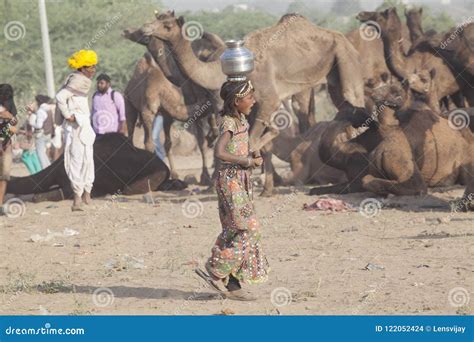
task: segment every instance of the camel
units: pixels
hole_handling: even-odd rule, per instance
[[[329,122],[318,122],[309,128],[305,133],[295,136],[291,136],[284,130],[271,142],[273,153],[280,159],[290,163],[291,169],[290,175],[282,179],[282,184],[287,186],[291,185],[314,184],[322,185],[330,183],[339,183],[345,181],[345,176],[343,172],[322,162],[318,152],[320,148],[321,137],[323,132],[325,132],[330,124]]]
[[[255,146],[256,142],[270,125],[270,117],[278,108],[282,100],[292,95],[315,86],[326,77],[328,81],[328,88],[334,103],[337,107],[344,99],[356,105],[363,105],[363,84],[358,54],[351,44],[341,33],[317,27],[304,17],[296,14],[287,14],[274,26],[255,31],[245,37],[245,46],[255,54],[255,70],[248,76],[255,86],[255,96],[259,105],[257,109],[257,119],[251,130],[251,146]],[[186,29],[183,17],[175,17],[173,11],[166,14],[159,14],[154,22],[143,25],[142,30],[145,35],[154,36],[168,42],[185,74],[198,84],[208,89],[219,89],[226,79],[221,69],[220,61],[202,62],[192,53],[191,43],[183,34],[183,27]],[[271,195],[274,180],[270,176],[266,177],[263,195]],[[279,131],[268,128],[266,134],[276,136]],[[265,162],[269,163],[270,152],[264,154]]]
[[[196,135],[202,158],[202,171],[200,179],[200,184],[211,185],[211,180],[208,170],[205,155],[205,139],[201,119],[207,117],[211,128],[208,137],[208,145],[212,142],[217,134],[217,126],[215,120],[215,113],[221,105],[221,101],[217,99],[216,94],[212,94],[188,80],[183,76],[163,41],[156,38],[143,36],[139,30],[134,31],[126,30],[124,36],[133,41],[147,46],[148,52],[138,61],[134,73],[125,90],[126,100],[129,137],[133,139],[133,130],[138,117],[143,119],[145,131],[145,142],[146,150],[154,151],[154,144],[151,138],[151,129],[154,118],[160,108],[164,117],[165,147],[173,179],[177,178],[173,159],[170,151],[171,147],[170,128],[173,120],[186,121],[185,125],[189,126],[195,123]],[[221,53],[224,45],[217,36],[206,33],[200,41],[195,43],[196,53],[202,58],[216,58],[215,54]],[[174,85],[167,80],[169,79],[177,85],[181,85],[185,100],[189,106],[185,108],[180,105],[178,97],[172,95],[168,96],[173,90],[167,91],[165,87]],[[167,81],[160,84],[163,74],[166,74]],[[190,108],[191,104],[195,104],[195,108]],[[189,112],[185,112],[186,108]]]
[[[151,190],[156,190],[168,180],[170,175],[168,167],[153,153],[133,147],[126,137],[118,133],[110,133],[96,139],[94,146],[95,180],[91,195],[95,197],[118,193],[129,195],[146,193]],[[48,167],[37,173],[26,177],[12,177],[7,186],[7,193],[18,195],[35,194],[33,201],[58,201],[71,198],[73,193],[64,166],[64,155],[60,157]]]
[[[442,57],[452,69],[461,86],[462,92],[470,107],[474,106],[474,75],[474,49],[472,45],[474,38],[474,23],[464,23],[446,32],[438,34],[426,35],[420,39],[416,46],[417,49],[422,50],[431,51]],[[457,102],[458,107],[463,107],[462,102],[459,106]]]
[[[400,108],[403,104],[403,97],[402,90],[397,86],[389,84],[385,84],[376,88],[371,96],[377,108],[378,131],[382,140],[373,151],[370,152],[368,163],[368,174],[362,178],[362,187],[368,191],[381,195],[387,195],[391,193],[397,195],[418,195],[427,193],[427,187],[414,158],[410,144],[402,129],[396,116],[396,110]]]
[[[353,45],[360,55],[362,70],[362,74],[365,81],[370,79],[378,83],[380,80],[380,76],[384,73],[389,73],[383,52],[384,48],[382,40],[376,27],[369,25],[366,27],[360,27],[349,32],[345,35]],[[409,31],[404,24],[402,27],[402,38],[400,43],[400,47],[404,53],[408,52],[411,46],[409,36]]]
[[[425,93],[420,94],[409,88],[410,84],[405,81],[403,90],[394,88],[400,85],[379,85],[373,89],[374,102],[381,102],[382,98],[391,98],[392,107],[401,101],[404,105],[397,109],[395,116],[411,148],[416,165],[426,186],[431,187],[467,183],[474,172],[474,136],[468,127],[459,130],[453,129],[445,118],[434,112],[428,105],[430,93],[436,96],[434,81],[427,82],[431,88],[421,87],[417,84],[413,84],[416,89],[423,89]],[[394,149],[389,143],[380,145],[383,141],[384,130],[378,121],[379,112],[365,120],[368,131],[352,133],[360,124],[361,120],[369,115],[362,108],[359,113],[353,109],[357,115],[347,115],[347,111],[338,113],[333,124],[333,129],[322,136],[320,152],[321,159],[329,165],[345,171],[349,182],[332,186],[311,189],[310,194],[319,194],[336,192],[343,193],[366,191],[374,191],[380,193],[406,193],[408,185],[419,184],[416,193],[423,193],[424,186],[420,181],[412,164],[413,179],[408,178],[403,169],[398,169],[398,177],[393,168],[386,170],[384,161],[378,152],[373,152],[379,146],[379,151]],[[411,155],[406,145],[398,135],[398,143],[405,148],[404,152],[397,151],[398,155],[405,156],[405,163],[410,164]],[[381,182],[382,175],[392,177],[396,182]],[[433,69],[430,74],[432,78],[436,77]],[[398,96],[398,102],[393,101]],[[395,188],[388,186],[396,184]],[[401,181],[404,178],[408,183]]]
[[[423,8],[422,7],[418,8],[412,8],[408,10],[406,8],[405,11],[406,23],[409,30],[410,39],[413,46],[416,42],[425,34],[422,27],[422,18]]]
[[[401,38],[401,31],[402,25],[397,13],[396,8],[391,8],[381,12],[360,12],[356,18],[363,22],[374,21],[380,26],[384,48],[384,53],[388,67],[391,72],[400,82],[416,75],[421,69],[437,69],[435,81],[436,87],[436,92],[438,95],[438,103],[443,98],[449,95],[454,95],[459,91],[461,86],[459,80],[457,80],[444,60],[437,55],[430,52],[415,49],[410,55],[405,56],[399,48],[399,42]]]

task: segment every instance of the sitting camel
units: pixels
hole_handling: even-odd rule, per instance
[[[362,178],[362,185],[365,190],[382,195],[387,195],[390,193],[398,195],[417,195],[427,193],[427,188],[420,171],[414,158],[410,144],[396,117],[396,112],[403,104],[403,98],[402,89],[394,85],[389,84],[385,84],[378,87],[374,91],[372,97],[377,109],[378,130],[382,140],[377,146],[369,155],[368,166],[368,174]]]
[[[443,186],[458,184],[467,184],[474,173],[474,135],[468,127],[460,129],[453,129],[447,119],[434,112],[428,105],[430,96],[437,96],[432,79],[428,82],[430,88],[419,86],[418,82],[413,84],[413,88],[422,89],[426,92],[421,94],[410,88],[410,84],[405,82],[404,88],[394,89],[395,85],[387,86],[377,86],[373,91],[374,100],[380,104],[384,97],[391,98],[398,97],[397,101],[392,101],[392,108],[396,103],[398,107],[395,115],[412,151],[414,160],[424,182],[428,187]],[[403,175],[403,170],[384,169],[385,165],[377,154],[380,150],[393,148],[385,144],[379,146],[382,142],[384,131],[379,128],[378,113],[365,120],[369,127],[366,132],[354,134],[349,133],[357,128],[360,124],[355,117],[349,120],[345,111],[337,114],[332,130],[323,135],[320,153],[322,160],[332,166],[345,171],[349,182],[328,187],[314,188],[309,194],[342,193],[365,191],[388,192],[394,193],[407,191],[403,184],[399,184],[398,191],[379,183],[368,184],[376,178],[381,178],[391,174],[392,180],[406,179],[407,175]],[[414,181],[417,185],[416,193],[423,192],[424,186],[417,177],[416,170],[412,165]],[[405,163],[411,164],[412,157],[407,145],[403,143],[406,151],[397,153],[406,157]],[[362,114],[366,110],[361,109],[359,115],[367,118],[368,114]],[[369,167],[369,162],[371,158],[375,164]],[[370,155],[378,146],[379,151]],[[431,78],[436,74],[432,69]],[[424,78],[418,77],[418,81]]]
[[[97,138],[94,144],[95,179],[92,193],[93,197],[119,193],[126,195],[140,194],[160,189],[169,178],[169,168],[153,153],[133,147],[126,137],[118,133],[110,133]],[[73,193],[64,166],[64,159],[63,155],[48,167],[37,173],[26,177],[14,177],[7,183],[7,193],[18,195],[34,194],[33,201],[57,201],[72,198]],[[171,185],[176,186],[180,189],[184,185],[174,181]]]

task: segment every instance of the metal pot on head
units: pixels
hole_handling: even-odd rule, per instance
[[[244,41],[240,40],[230,40],[226,42],[227,48],[224,52],[220,57],[222,70],[224,74],[226,74],[229,81],[239,81],[246,80],[248,74],[253,71],[254,67],[254,56],[252,52],[243,46]]]

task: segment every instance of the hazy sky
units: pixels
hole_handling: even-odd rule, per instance
[[[233,4],[246,4],[271,13],[275,15],[281,15],[285,13],[288,6],[294,0],[161,0],[166,7],[170,9],[174,9],[178,11],[189,10],[193,11],[206,10],[222,9],[227,6]],[[454,17],[466,16],[466,8],[472,8],[474,0],[402,0],[404,3],[427,6],[434,12],[441,10],[447,11]],[[302,0],[309,7],[320,9],[323,12],[328,11],[332,6],[335,0]],[[373,10],[384,1],[382,0],[359,0],[360,7],[364,10]],[[354,0],[347,0],[349,5]]]

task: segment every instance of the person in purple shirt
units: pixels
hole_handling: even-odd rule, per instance
[[[105,74],[100,74],[97,78],[97,90],[94,95],[92,101],[92,125],[96,134],[116,133],[117,132],[125,134],[126,125],[125,124],[126,117],[125,116],[125,109],[124,98],[119,92],[112,89],[111,86],[111,80],[109,76]]]

